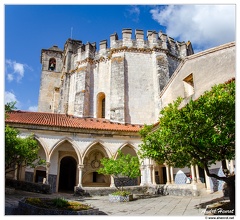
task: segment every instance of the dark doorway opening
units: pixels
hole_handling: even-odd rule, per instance
[[[36,170],[35,182],[38,183],[43,183],[43,179],[46,178],[46,171]]]
[[[74,158],[69,156],[62,158],[61,162],[60,163],[60,170],[59,183],[59,187],[58,191],[74,191],[74,189],[76,178],[76,162]]]
[[[97,182],[97,175],[98,173],[97,172],[93,172],[93,182]]]
[[[199,167],[198,166],[199,172],[199,176],[202,183],[203,183],[207,182],[205,180],[205,173],[203,168]]]
[[[166,167],[162,167],[163,180],[163,184],[166,184],[167,180],[166,171]]]

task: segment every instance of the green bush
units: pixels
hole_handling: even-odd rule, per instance
[[[55,198],[54,200],[53,198],[53,203],[56,207],[60,208],[67,207],[69,204],[67,200],[63,198]]]
[[[131,192],[125,191],[115,191],[117,192],[113,192],[112,195],[126,196],[131,195]]]

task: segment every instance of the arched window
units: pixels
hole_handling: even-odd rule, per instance
[[[54,58],[50,58],[49,63],[49,68],[48,69],[52,71],[54,71],[56,68],[56,59]]]
[[[102,101],[102,118],[105,118],[105,98],[103,98]]]
[[[100,92],[97,96],[97,118],[105,118],[105,94],[102,92]]]

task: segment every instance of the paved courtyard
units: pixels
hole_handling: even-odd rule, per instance
[[[84,203],[89,204],[99,209],[101,215],[122,216],[188,216],[204,216],[204,212],[206,208],[206,205],[214,203],[219,200],[223,200],[223,196],[222,192],[209,193],[205,193],[201,195],[196,197],[188,196],[161,196],[150,198],[135,199],[134,201],[123,203],[110,203],[107,196],[79,197],[71,195],[73,194],[61,193],[56,193],[49,195],[47,195],[16,190],[13,194],[5,195],[5,215],[11,215],[14,209],[18,206],[18,202],[21,198],[26,197],[59,197],[67,199],[82,201]]]

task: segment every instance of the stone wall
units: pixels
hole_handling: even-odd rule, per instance
[[[122,29],[122,39],[118,39],[118,35],[116,33],[110,36],[110,48],[107,48],[107,41],[105,40],[100,42],[100,50],[96,51],[96,43],[87,43],[85,46],[81,41],[69,39],[66,42],[61,57],[57,56],[60,51],[44,50],[42,53],[43,67],[39,100],[39,111],[72,114],[79,117],[97,117],[98,102],[96,97],[100,93],[104,93],[106,102],[105,111],[105,118],[109,119],[116,122],[136,124],[153,123],[157,121],[160,108],[158,100],[159,93],[167,83],[170,77],[177,67],[179,62],[187,53],[187,47],[184,42],[177,42],[172,38],[160,32],[152,31],[147,31],[147,40],[144,40],[144,30],[135,30],[135,39],[132,39],[132,29]],[[59,59],[58,63],[62,63],[62,68],[60,74],[56,75],[45,68],[49,59],[49,54],[55,58]],[[191,47],[191,43],[187,46]]]
[[[22,181],[10,179],[6,179],[5,184],[6,187],[10,187],[15,189],[27,191],[32,192],[47,194],[50,194],[51,192],[50,185],[48,184],[32,183],[33,182]]]
[[[229,44],[222,45],[190,56],[185,58],[179,66],[174,74],[160,95],[162,106],[162,108],[175,100],[180,96],[187,99],[184,84],[184,79],[191,74],[193,75],[194,90],[193,99],[197,99],[205,90],[210,90],[212,86],[225,82],[235,77],[236,72],[235,47],[235,43],[227,43]]]

